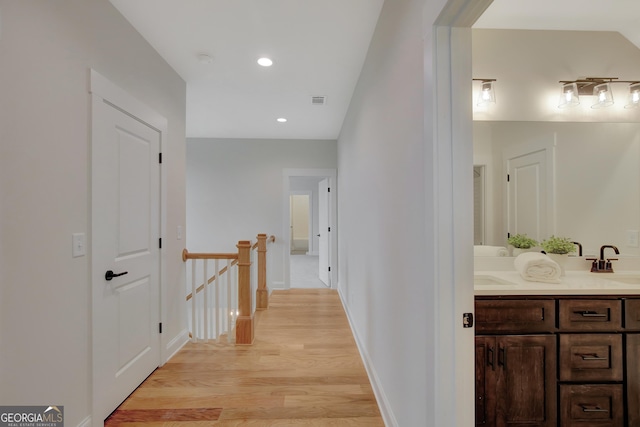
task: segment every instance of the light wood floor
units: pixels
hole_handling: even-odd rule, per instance
[[[105,426],[180,426],[193,425],[226,427],[263,426],[365,426],[369,427],[384,426],[375,398],[338,295],[335,291],[324,289],[295,289],[286,291],[273,291],[269,309],[257,314],[256,340],[253,346],[237,346],[225,344],[188,344],[164,366],[155,371],[105,422]]]

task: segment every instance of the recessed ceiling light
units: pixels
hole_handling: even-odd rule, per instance
[[[213,57],[205,53],[201,53],[197,55],[197,57],[200,63],[204,64],[208,64],[213,63]]]
[[[287,119],[285,118],[278,118],[277,121],[281,123],[283,123],[287,122]]]
[[[258,64],[264,67],[268,67],[272,65],[273,63],[274,62],[270,59],[266,57],[263,57],[258,59]]]

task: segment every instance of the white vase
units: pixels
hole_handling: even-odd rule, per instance
[[[563,277],[565,276],[565,265],[567,261],[568,257],[568,254],[563,254],[547,253],[547,257],[548,256],[560,266],[561,272],[560,276]]]
[[[512,256],[515,257],[516,257],[522,253],[526,252],[530,252],[533,251],[533,248],[519,248],[513,247],[512,250]]]

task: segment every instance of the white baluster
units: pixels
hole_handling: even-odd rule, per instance
[[[220,273],[219,264],[219,260],[216,258],[215,263],[216,279],[214,283],[215,288],[214,289],[214,308],[215,330],[215,336],[216,342],[219,338],[220,334],[219,309],[219,271]]]
[[[196,260],[192,258],[191,262],[192,270],[192,302],[191,306],[192,310],[192,337],[191,342],[197,342],[197,327],[196,312],[197,308],[196,301]]]
[[[203,262],[203,273],[204,281],[203,298],[204,328],[203,333],[205,342],[209,340],[210,336],[209,331],[209,321],[210,323],[209,314],[209,302],[208,279],[208,260],[204,259]]]

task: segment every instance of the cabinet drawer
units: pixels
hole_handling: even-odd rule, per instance
[[[583,335],[573,334],[560,334],[560,381],[623,381],[622,335],[616,334],[587,334]]]
[[[625,301],[625,328],[632,330],[640,330],[640,299],[629,299]]]
[[[622,328],[621,313],[621,301],[617,300],[560,300],[559,323],[560,330],[579,331],[616,331]]]
[[[476,300],[475,304],[476,330],[482,332],[552,332],[556,331],[555,300]]]
[[[560,391],[561,425],[573,427],[622,427],[624,422],[623,405],[623,392],[622,385],[560,385]]]

